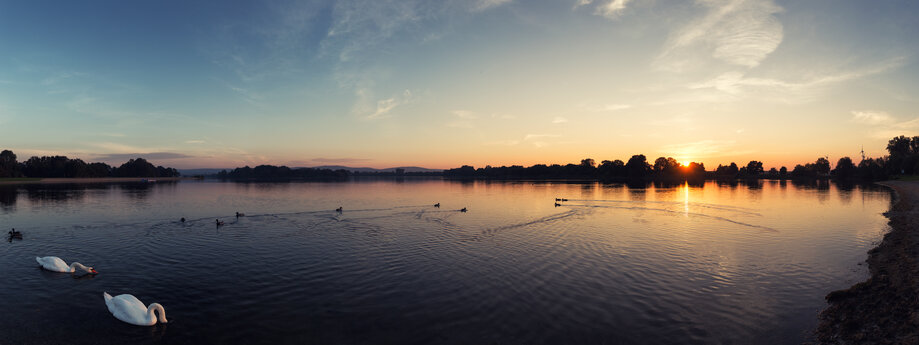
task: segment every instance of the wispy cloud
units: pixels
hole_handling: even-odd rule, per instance
[[[580,107],[583,109],[592,112],[615,112],[632,108],[632,105],[626,104],[605,104],[603,105],[584,105]]]
[[[597,4],[594,9],[594,14],[611,19],[616,19],[622,15],[628,4],[633,0],[601,0],[596,2]],[[576,9],[583,6],[587,6],[593,4],[595,0],[578,0],[573,7]]]
[[[569,120],[567,118],[559,116],[556,116],[552,121],[553,124],[560,124],[569,122]]]
[[[391,111],[400,106],[415,102],[416,99],[410,90],[404,90],[403,94],[384,99],[377,100],[375,107],[371,113],[364,118],[368,119],[380,119],[389,117]]]
[[[366,50],[383,45],[392,37],[430,16],[433,8],[425,6],[423,2],[409,1],[377,0],[347,0],[336,2],[332,12],[333,22],[321,44],[324,53],[336,53],[339,60],[345,62],[350,61]]]
[[[688,85],[688,89],[714,89],[728,94],[741,96],[754,95],[761,98],[766,97],[773,93],[780,99],[787,101],[808,101],[815,97],[822,88],[886,72],[899,67],[903,65],[905,58],[897,57],[872,66],[807,77],[797,81],[790,81],[772,78],[747,77],[746,73],[738,71],[727,72],[709,80]]]
[[[192,156],[180,153],[170,152],[152,152],[142,153],[138,152],[136,153],[117,153],[97,155],[92,159],[107,162],[123,162],[132,159],[139,158],[143,158],[149,161],[156,160],[167,160],[178,159],[195,158]]]
[[[517,145],[522,141],[518,140],[512,140],[508,139],[510,140],[503,140],[488,142],[484,143],[484,145],[489,146],[513,146]]]
[[[735,141],[719,140],[703,140],[701,141],[666,145],[659,150],[667,155],[690,159],[694,159],[718,157],[750,154],[754,152],[749,150],[739,151],[735,149]]]
[[[371,159],[365,158],[336,157],[335,158],[322,157],[318,158],[315,158],[308,160],[315,163],[324,164],[346,164],[361,163],[371,161]]]
[[[783,9],[770,0],[698,0],[697,4],[707,8],[707,13],[701,18],[690,22],[670,35],[655,63],[658,68],[673,71],[682,71],[694,63],[693,58],[701,51],[713,58],[732,64],[748,67],[756,67],[771,53],[776,49],[783,40],[783,26],[774,15]]]
[[[451,112],[451,113],[456,116],[463,119],[476,119],[480,116],[471,111],[463,110],[455,110]]]
[[[507,3],[509,3],[513,0],[478,0],[474,6],[472,11],[483,11],[492,8],[500,6]]]
[[[455,128],[463,128],[468,129],[475,128],[474,121],[480,118],[480,115],[474,112],[466,110],[456,110],[449,112],[455,117],[445,125],[448,127]]]
[[[524,138],[525,141],[532,140],[547,138],[556,138],[561,137],[561,135],[555,134],[527,134]]]
[[[852,117],[850,121],[862,127],[866,126],[870,132],[870,137],[877,139],[887,139],[901,135],[909,135],[919,130],[919,118],[915,118],[910,120],[900,121],[895,117],[886,112],[880,111],[851,111]]]
[[[266,98],[262,94],[245,88],[230,86],[228,86],[230,89],[240,95],[244,101],[252,105],[259,106],[261,105],[261,102]]]
[[[853,117],[850,121],[861,124],[874,125],[887,124],[893,121],[893,119],[890,115],[885,112],[871,111],[852,111]]]

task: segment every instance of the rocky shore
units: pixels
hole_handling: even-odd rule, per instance
[[[869,279],[844,290],[834,291],[825,296],[830,306],[820,314],[820,323],[816,331],[817,342],[821,344],[919,344],[919,182],[889,181],[880,183],[893,189],[896,195],[891,208],[887,214],[891,228],[876,248],[869,251],[868,264],[870,275]]]

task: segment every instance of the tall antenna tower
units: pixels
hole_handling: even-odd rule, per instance
[[[862,145],[860,154],[861,154],[862,161],[864,161],[866,159],[866,155]]]

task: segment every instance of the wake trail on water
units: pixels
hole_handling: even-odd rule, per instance
[[[724,217],[705,214],[704,213],[681,211],[659,208],[631,206],[607,206],[599,205],[577,204],[567,204],[564,206],[591,208],[607,208],[614,209],[637,210],[655,211],[683,215],[706,218],[728,222],[751,228],[755,228],[771,232],[779,232],[778,230],[769,227],[747,223]]]
[[[734,212],[758,216],[763,216],[751,208],[747,208],[741,207],[707,203],[693,202],[665,201],[651,201],[615,200],[579,199],[569,199],[569,201],[588,202],[622,203],[631,204],[640,204],[644,203],[657,204],[688,205],[696,207],[714,209]]]

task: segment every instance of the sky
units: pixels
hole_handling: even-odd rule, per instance
[[[376,167],[415,166],[438,168],[577,163],[584,158],[626,161],[634,154],[704,163],[710,171],[719,165],[760,160],[768,168],[849,156],[858,162],[862,148],[868,156],[884,156],[887,141],[895,135],[919,136],[919,1],[797,0],[793,1],[753,0],[455,0],[433,1],[344,0],[327,1],[0,1],[0,149],[13,150],[21,161],[35,155],[60,155],[118,165],[135,156],[175,168],[228,168],[266,164],[297,166],[343,165]]]

